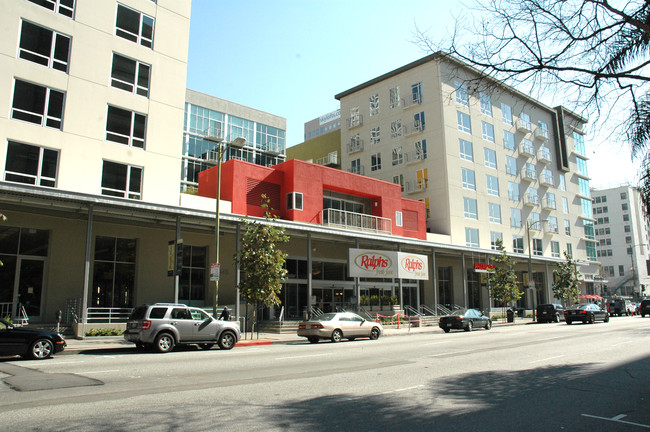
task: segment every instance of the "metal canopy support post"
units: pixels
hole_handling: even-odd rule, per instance
[[[177,270],[179,267],[178,263],[175,263],[174,276],[174,303],[179,303],[179,290],[180,276]],[[176,248],[179,242],[181,237],[180,216],[177,216],[176,219],[175,245],[175,259],[178,259],[178,255],[176,253]],[[182,262],[181,265],[182,267]]]
[[[308,249],[307,254],[307,295],[307,313],[311,315],[312,307],[313,307],[312,300],[313,291],[312,276],[312,237],[311,233],[307,233],[307,245]],[[300,311],[297,312],[300,313]]]
[[[241,282],[241,267],[238,259],[236,266],[236,292],[235,311],[236,319],[239,323],[240,311],[240,291],[239,286]],[[236,251],[238,256],[241,249],[241,224],[237,222],[236,229]]]
[[[434,308],[437,314],[437,306],[439,302],[438,294],[437,279],[436,258],[436,254],[435,249],[432,249],[432,265],[431,269],[432,273],[433,288]]]
[[[82,315],[81,319],[84,326],[87,322],[87,315],[89,291],[90,279],[90,271],[91,249],[93,225],[93,215],[94,209],[93,204],[90,204],[88,208],[87,234],[86,241],[84,272],[84,281],[82,301],[81,308],[82,306]]]
[[[360,296],[361,298],[360,289],[360,278],[355,276],[354,281],[354,290],[356,294],[357,299],[356,302],[356,311],[359,312],[360,310]],[[360,248],[360,243],[358,238],[355,238],[355,248],[358,249]],[[350,265],[350,263],[349,262],[348,265],[348,269]]]
[[[467,282],[466,265],[465,254],[463,253],[461,254],[462,262],[462,274],[463,298],[463,307],[466,308],[468,307],[467,298]]]

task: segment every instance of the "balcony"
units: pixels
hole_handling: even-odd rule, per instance
[[[530,194],[525,194],[524,197],[524,204],[531,207],[539,205],[539,199],[538,195]]]
[[[347,119],[346,120],[346,125],[348,129],[350,129],[361,126],[363,123],[363,116],[359,114],[360,115],[353,116]]]
[[[425,178],[411,181],[407,181],[404,186],[404,192],[409,193],[414,193],[421,192],[426,190],[428,186],[428,179]]]
[[[517,129],[518,131],[527,134],[525,133],[530,133],[532,130],[530,121],[525,121],[519,118],[516,122]]]
[[[547,186],[554,186],[554,183],[552,174],[541,174],[539,180],[542,185]]]
[[[338,152],[330,152],[327,156],[320,158],[316,159],[316,164],[320,165],[329,166],[338,165]]]
[[[525,142],[520,144],[519,149],[519,153],[524,156],[531,157],[535,155],[535,153],[534,146],[529,142]]]
[[[408,136],[423,132],[425,129],[425,123],[420,121],[415,121],[412,123],[406,124],[402,126],[404,136]]]
[[[414,106],[423,104],[422,103],[422,96],[418,94],[419,95],[414,95],[412,94],[400,100],[403,109],[407,109]]]
[[[392,234],[392,222],[390,219],[364,214],[328,208],[323,210],[323,225],[340,228],[367,232],[388,234]]]
[[[548,141],[549,137],[548,130],[537,127],[535,130],[534,134],[535,138],[543,142],[544,142]]]
[[[559,234],[559,228],[558,224],[547,223],[544,228],[544,233],[548,235]]]
[[[354,174],[365,175],[365,168],[363,165],[359,165],[357,166],[351,166],[351,167],[347,169],[347,171]]]
[[[421,162],[427,159],[427,154],[426,152],[413,150],[413,151],[408,152],[404,153],[404,159],[406,164],[411,164]]]
[[[556,201],[554,197],[544,197],[542,200],[542,207],[546,210],[555,210],[557,209],[556,205]]]
[[[350,154],[358,152],[363,151],[364,147],[364,141],[361,139],[353,139],[346,145],[348,154]]]
[[[542,163],[547,164],[552,162],[551,150],[544,146],[541,146],[537,153],[537,160]]]
[[[537,180],[537,175],[535,170],[534,169],[524,168],[521,172],[522,180],[526,181],[533,182]]]

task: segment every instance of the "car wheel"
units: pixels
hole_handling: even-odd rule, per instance
[[[41,360],[49,358],[53,352],[53,345],[51,341],[47,339],[38,339],[31,345],[27,354],[28,357],[37,360]]]
[[[199,347],[204,350],[208,350],[212,348],[215,345],[212,343],[206,343],[202,344],[199,344]]]
[[[469,321],[467,325],[464,329],[465,331],[470,332],[473,330],[473,326],[472,321]]]
[[[341,330],[337,329],[335,329],[332,334],[331,337],[331,341],[335,343],[337,343],[341,341],[343,337]]]
[[[161,353],[166,353],[172,351],[175,345],[175,341],[173,336],[169,333],[161,333],[156,337],[154,345],[156,350]]]
[[[609,314],[605,315],[604,321],[605,323],[609,322],[609,315],[607,315]]]
[[[376,340],[378,339],[380,335],[380,331],[379,328],[375,327],[373,327],[370,333],[370,339],[372,340]]]
[[[487,330],[490,330],[492,326],[491,320],[488,320],[484,328]]]
[[[554,322],[557,323],[561,322],[560,321],[560,317],[559,314],[556,314],[554,318]]]
[[[308,337],[308,341],[313,344],[319,342],[319,338],[314,337],[310,337],[309,339]]]
[[[445,328],[442,330],[446,333],[449,333],[450,331],[450,329],[449,328]]]
[[[642,313],[641,316],[642,318],[645,317],[645,314]]]
[[[566,324],[569,325],[573,324],[572,323],[572,321],[570,320],[566,320]]]
[[[224,331],[220,336],[218,342],[219,347],[224,350],[229,350],[233,348],[235,346],[236,342],[236,338],[234,334],[232,332],[228,331]]]
[[[590,317],[588,319],[588,323],[590,324],[594,324],[595,320],[595,319],[594,315],[590,315]]]

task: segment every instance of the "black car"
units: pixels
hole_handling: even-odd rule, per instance
[[[491,319],[476,309],[459,309],[448,315],[440,317],[439,322],[439,326],[443,331],[447,333],[452,329],[462,329],[466,331],[471,331],[475,328],[485,328],[486,330],[490,330],[492,325]]]
[[[646,299],[647,300],[642,300],[640,304],[639,305],[638,310],[641,317],[645,317],[646,314],[650,315],[650,300]]]
[[[56,332],[43,330],[20,327],[15,327],[10,323],[0,318],[0,356],[11,356],[18,355],[37,360],[47,359],[54,354],[63,351],[66,346],[66,342],[61,334]]]
[[[559,304],[541,304],[537,306],[537,319],[539,323],[549,322],[558,322],[564,319],[564,307]]]
[[[574,321],[581,321],[584,323],[588,323],[592,324],[596,321],[609,322],[609,313],[605,310],[601,309],[597,304],[586,304],[573,309],[567,309],[564,313],[566,323],[570,325]]]

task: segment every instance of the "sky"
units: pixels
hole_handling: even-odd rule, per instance
[[[304,141],[304,123],[340,108],[334,95],[430,54],[415,43],[416,26],[433,38],[442,39],[452,31],[455,17],[465,18],[468,12],[459,0],[219,0],[192,0],[187,83],[188,88],[286,118],[287,124],[287,148]],[[632,163],[627,145],[610,139],[607,133],[589,128],[586,141],[592,187],[603,188],[636,182],[637,167]]]

